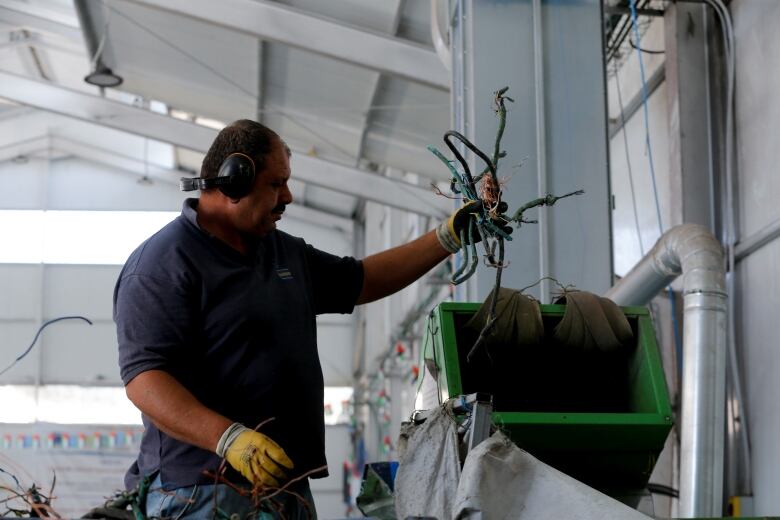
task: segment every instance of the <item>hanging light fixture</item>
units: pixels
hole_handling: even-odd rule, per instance
[[[74,0],[74,4],[85,40],[88,52],[92,58],[92,72],[85,77],[84,81],[88,83],[102,88],[109,87],[116,87],[122,84],[123,78],[112,71],[103,61],[103,52],[106,41],[108,29],[108,22],[104,25],[102,36],[98,37],[95,28],[95,24],[89,10],[89,0]]]
[[[85,77],[84,81],[90,84],[100,87],[116,87],[122,84],[123,78],[113,72],[111,68],[105,65],[100,58],[96,62],[94,71]]]

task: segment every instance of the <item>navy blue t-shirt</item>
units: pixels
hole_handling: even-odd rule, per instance
[[[324,465],[323,377],[317,350],[315,315],[326,313],[351,313],[364,283],[362,263],[354,258],[334,256],[316,249],[301,239],[276,230],[260,240],[246,256],[199,228],[196,218],[197,199],[187,199],[181,215],[142,244],[130,256],[121,273],[114,292],[114,317],[117,327],[120,373],[125,384],[144,371],[156,369],[170,373],[205,406],[252,429],[265,419],[274,418],[260,430],[280,444],[295,463],[295,476]],[[126,474],[125,483],[130,490],[142,476],[160,470],[164,488],[171,489],[212,482],[203,472],[216,470],[220,462],[218,455],[167,436],[143,415],[145,431],[137,461]],[[314,476],[327,476],[327,471]]]

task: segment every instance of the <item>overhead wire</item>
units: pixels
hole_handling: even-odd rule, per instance
[[[665,51],[661,50],[653,50],[647,49],[640,47],[636,44],[635,44],[631,38],[628,38],[629,45],[634,49],[635,49],[647,54],[654,54],[656,55],[665,54]]]
[[[616,59],[625,40],[632,29],[632,22],[630,14],[624,18],[622,16],[620,22],[620,27],[617,31],[617,34],[614,28],[610,33],[612,37],[608,43],[606,54],[606,61],[608,62]],[[650,1],[651,0],[644,0],[641,6],[637,6],[639,10],[646,8]]]

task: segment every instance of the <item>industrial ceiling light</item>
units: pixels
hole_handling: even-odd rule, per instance
[[[90,84],[100,87],[116,87],[122,84],[123,78],[112,71],[109,67],[102,63],[102,60],[98,59],[96,65],[95,70],[84,78],[84,81]]]
[[[96,25],[90,10],[90,3],[94,5],[98,3],[87,0],[74,0],[74,4],[85,41],[88,53],[91,58],[92,72],[84,78],[84,81],[92,85],[103,88],[110,87],[116,87],[122,84],[123,78],[113,72],[103,61],[103,53],[106,42],[108,30],[108,23],[107,19],[100,38],[96,31]]]

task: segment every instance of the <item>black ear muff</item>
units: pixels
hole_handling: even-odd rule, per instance
[[[239,199],[247,195],[251,189],[255,176],[255,165],[253,160],[247,155],[240,153],[233,153],[226,158],[222,163],[218,172],[215,185],[219,187],[220,191],[228,197],[234,199]]]
[[[216,177],[212,178],[181,178],[180,183],[181,191],[203,190],[216,187],[224,194],[231,199],[239,199],[247,195],[251,189],[256,175],[254,161],[248,156],[242,153],[232,153],[222,163]]]

